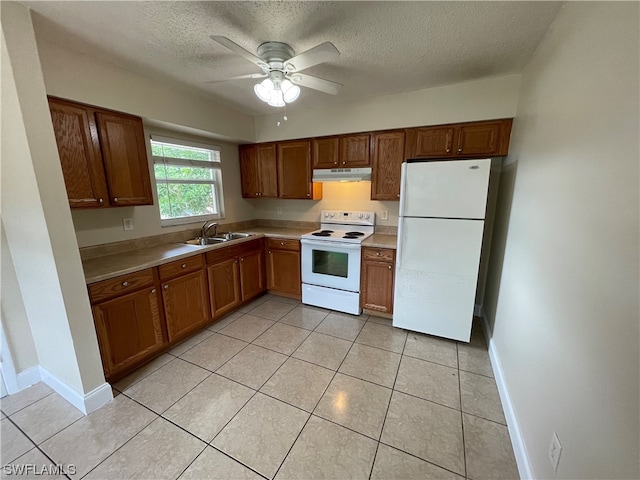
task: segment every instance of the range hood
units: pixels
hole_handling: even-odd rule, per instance
[[[324,169],[315,169],[314,168],[312,182],[342,182],[365,181],[371,181],[372,168],[369,167],[365,168],[346,168]]]

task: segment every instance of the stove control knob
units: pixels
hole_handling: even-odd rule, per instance
[[[366,214],[365,217],[368,221],[370,218],[370,214]]]
[[[327,218],[329,217],[329,212],[324,212],[324,217]]]
[[[363,213],[359,213],[358,216],[361,220],[363,217]]]
[[[332,219],[335,215],[335,212],[330,212],[330,216]]]

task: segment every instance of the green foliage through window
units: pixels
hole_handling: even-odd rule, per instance
[[[191,147],[152,140],[151,144],[154,161],[154,169],[157,188],[161,219],[165,220],[197,216],[209,216],[222,217],[222,203],[220,158],[219,151],[198,147]]]

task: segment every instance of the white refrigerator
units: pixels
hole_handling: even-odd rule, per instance
[[[394,297],[393,326],[465,342],[470,340],[483,235],[489,181],[492,159],[474,160],[443,160],[431,161],[409,160],[402,165],[401,193],[400,199]]]

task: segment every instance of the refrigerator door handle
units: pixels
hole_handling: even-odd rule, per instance
[[[407,163],[406,161],[401,164],[401,173],[400,192],[399,213],[399,217],[404,217],[404,210],[406,191],[406,179]]]

